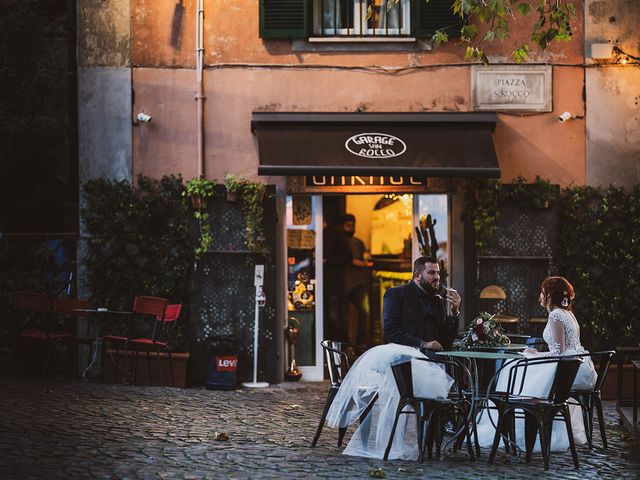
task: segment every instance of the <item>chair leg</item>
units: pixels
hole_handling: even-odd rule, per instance
[[[602,403],[599,395],[594,398],[595,402],[595,406],[597,411],[599,427],[604,449],[607,449],[608,447],[605,430],[605,426],[603,412]]]
[[[416,420],[417,437],[418,445],[418,461],[422,464],[423,458],[422,450],[423,444],[423,440],[421,423],[422,417],[422,405],[418,406],[419,405],[414,405]]]
[[[327,414],[330,407],[337,393],[338,389],[331,388],[327,397],[324,407],[322,415],[320,420],[314,437],[311,444],[311,447],[315,447],[322,431]]]
[[[533,450],[535,445],[535,441],[538,434],[538,424],[534,416],[528,413],[525,413],[525,440],[526,452],[525,463],[529,463],[531,460]]]
[[[173,367],[171,350],[169,349],[167,349],[168,358],[169,362],[170,375],[171,379],[171,383],[172,387],[175,387],[175,381]]]
[[[496,426],[494,438],[488,460],[489,463],[493,463],[497,450],[499,446],[503,425],[505,421],[505,417],[512,414],[512,411],[503,411],[499,407],[498,412],[498,421]]]
[[[565,405],[561,410],[563,416],[567,431],[568,438],[574,465],[576,469],[579,469],[579,462],[576,450],[574,441],[570,415],[569,411],[568,406]]]
[[[366,448],[368,444],[368,440],[370,431],[370,422],[366,421],[367,417],[371,411],[377,399],[377,394],[370,402],[359,418],[360,428],[361,432],[361,436],[363,448]]]
[[[406,404],[400,400],[395,415],[394,421],[386,449],[384,455],[383,460],[387,461],[392,445],[400,414],[401,414],[402,410]]]
[[[148,348],[146,351],[147,366],[148,368],[149,384],[152,385],[153,385],[152,374],[151,359],[150,355],[150,351]]]
[[[541,422],[538,418],[538,426],[541,448],[541,452],[543,456],[544,465],[544,469],[546,472],[549,468],[550,445],[552,426],[548,424],[553,422],[553,415],[549,418],[544,414]]]
[[[585,434],[587,441],[588,448],[591,449],[593,448],[592,438],[593,420],[593,408],[592,401],[588,395],[582,396],[581,394],[578,399],[578,403],[580,404]]]
[[[159,385],[161,386],[165,385],[165,382],[164,375],[161,363],[160,350],[157,346],[156,346],[155,350],[158,367],[159,374],[160,378],[160,382]]]

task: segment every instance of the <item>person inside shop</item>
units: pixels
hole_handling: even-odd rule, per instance
[[[350,339],[355,338],[355,343],[361,345],[369,343],[370,323],[370,313],[368,289],[368,282],[369,268],[373,266],[373,262],[366,258],[368,253],[364,243],[361,239],[355,236],[355,230],[356,220],[354,215],[350,214],[346,214],[341,217],[341,226],[347,237],[353,258],[351,264],[347,265],[345,271],[345,290],[347,306],[353,305],[357,313],[357,325],[354,332],[350,332]]]
[[[437,260],[429,256],[422,256],[413,263],[413,280],[404,285],[388,289],[384,294],[383,313],[384,336],[388,342],[411,346],[428,351],[437,351],[450,350],[458,330],[461,298],[455,289],[440,289],[440,268]]]
[[[327,224],[325,219],[323,233],[324,292],[325,300],[324,306],[326,318],[325,327],[329,339],[348,343],[348,326],[347,303],[345,292],[345,279],[347,266],[351,264],[353,258],[347,235],[341,228]]]

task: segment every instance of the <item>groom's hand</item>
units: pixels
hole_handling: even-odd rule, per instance
[[[428,350],[437,351],[443,351],[443,348],[441,344],[436,340],[431,341],[427,342],[423,340],[421,343],[420,348],[423,348]]]

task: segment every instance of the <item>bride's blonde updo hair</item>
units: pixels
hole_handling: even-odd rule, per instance
[[[575,294],[574,289],[570,282],[563,277],[559,276],[553,276],[545,279],[542,283],[541,290],[545,303],[553,307],[558,307],[567,310],[572,310],[572,305]]]

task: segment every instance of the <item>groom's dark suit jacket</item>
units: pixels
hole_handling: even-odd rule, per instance
[[[443,346],[444,350],[450,350],[457,333],[459,316],[447,316],[443,297],[439,295],[428,295],[415,284],[412,279],[408,284],[388,289],[384,294],[383,313],[384,333],[385,339],[389,342],[418,347],[422,340],[429,341],[436,340]]]

